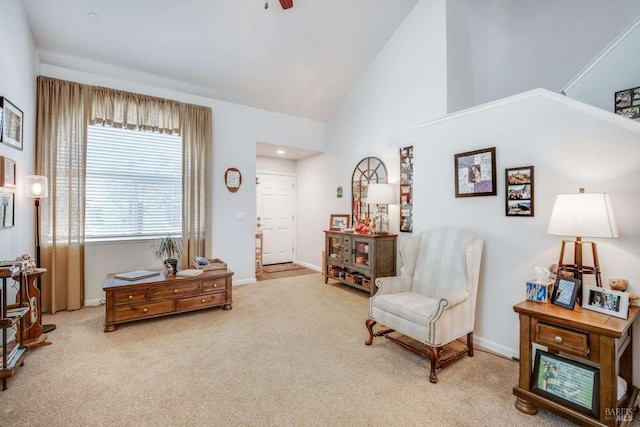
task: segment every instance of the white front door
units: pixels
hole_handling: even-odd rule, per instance
[[[265,174],[257,173],[259,183],[256,190],[257,198],[257,216],[263,232],[263,265],[292,262],[294,258],[294,242],[293,238],[294,220],[293,213],[294,177],[289,175]]]

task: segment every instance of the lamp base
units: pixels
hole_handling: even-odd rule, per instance
[[[42,326],[43,332],[44,333],[48,333],[56,329],[57,326],[54,324],[47,324]]]
[[[595,275],[596,287],[602,287],[602,282],[598,258],[597,247],[595,242],[583,242],[579,237],[574,241],[569,241],[563,240],[558,265],[558,272],[563,271],[569,273],[573,277],[582,281],[585,274],[591,274]],[[582,264],[583,260],[583,245],[587,244],[591,246],[592,256],[594,266],[586,266]],[[574,245],[574,259],[572,263],[565,263],[564,260],[565,249],[567,243]]]

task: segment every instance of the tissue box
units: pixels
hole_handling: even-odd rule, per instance
[[[551,302],[551,299],[553,292],[554,281],[549,280],[549,281],[540,282],[535,280],[527,281],[527,299],[530,300],[546,303]]]

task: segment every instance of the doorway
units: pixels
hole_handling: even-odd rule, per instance
[[[294,258],[294,176],[290,175],[261,173],[257,173],[258,184],[256,188],[256,214],[259,219],[263,236],[263,265],[293,262]]]

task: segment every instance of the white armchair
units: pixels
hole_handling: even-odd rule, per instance
[[[371,345],[375,336],[383,336],[409,349],[431,358],[430,382],[437,383],[436,370],[462,357],[466,353],[473,358],[473,335],[476,303],[483,239],[467,231],[452,227],[440,227],[406,239],[401,243],[400,254],[403,263],[400,276],[378,278],[375,283],[379,290],[370,299],[369,319],[365,323],[371,337],[364,344]],[[467,335],[466,348],[447,358],[441,358],[443,346]],[[425,345],[425,353],[390,334],[395,331]],[[376,323],[391,328],[374,333],[373,328]]]

